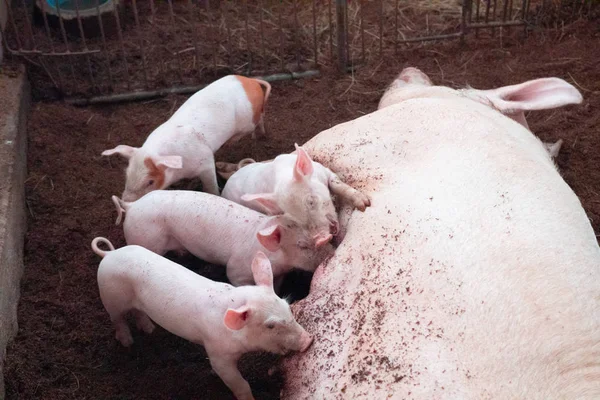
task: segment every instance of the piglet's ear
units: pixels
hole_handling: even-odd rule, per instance
[[[261,245],[271,252],[274,252],[280,249],[281,235],[281,228],[279,225],[275,225],[257,232],[257,238]]]
[[[333,235],[329,233],[323,233],[318,235],[317,234],[314,238],[315,242],[315,248],[319,248],[326,244],[330,242],[333,237]]]
[[[226,327],[232,330],[239,330],[243,328],[248,322],[250,313],[248,306],[243,306],[236,309],[228,309],[225,314],[224,319],[224,323]]]
[[[251,268],[256,285],[261,286],[267,287],[273,289],[273,276],[272,267],[269,259],[264,253],[259,251],[256,254],[252,262]]]
[[[552,158],[556,158],[558,155],[562,146],[564,140],[560,139],[557,142],[553,143],[544,143],[544,145],[548,152],[551,157]]]
[[[112,149],[103,151],[101,154],[103,156],[109,156],[114,154],[118,154],[127,159],[131,158],[137,149],[133,147],[125,145],[118,145],[118,146]]]
[[[168,168],[177,169],[182,169],[182,157],[175,155],[173,156],[157,156],[153,157],[154,164],[159,168],[164,169]]]
[[[283,214],[283,212],[276,202],[275,193],[261,193],[259,194],[246,194],[241,196],[241,200],[245,201],[250,203],[255,202],[261,205],[266,211],[267,215],[276,215]]]
[[[312,161],[307,152],[301,147],[295,144],[297,154],[297,158],[294,169],[294,178],[299,181],[303,180],[305,176],[306,177],[310,177],[313,172],[313,168]]]

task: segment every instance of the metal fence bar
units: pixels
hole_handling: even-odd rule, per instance
[[[66,102],[73,105],[84,106],[95,104],[105,104],[145,100],[166,96],[170,94],[189,94],[197,92],[207,86],[206,83],[201,85],[173,87],[160,90],[148,91],[142,91],[102,96],[97,96],[90,98],[72,98],[66,99]],[[320,76],[320,71],[316,70],[307,70],[309,71],[298,72],[280,73],[264,76],[259,76],[255,78],[271,82],[316,77]]]
[[[312,8],[313,36],[313,45],[314,63],[315,68],[318,64],[318,53],[317,34],[317,30],[316,9],[316,0],[312,0]]]
[[[156,10],[154,0],[150,0],[151,16],[151,24],[153,28],[153,31],[155,32],[157,31],[156,20]],[[161,73],[166,79],[166,73],[167,69],[165,63],[164,58],[161,51],[159,51],[158,54],[159,61]]]
[[[227,33],[228,61],[229,67],[232,72],[233,70],[232,53],[232,49],[231,30],[229,18],[229,2],[230,1],[226,0],[221,4],[224,4],[225,12],[224,21]]]
[[[59,24],[64,44],[66,48],[66,53],[70,53],[69,44],[67,38],[66,31],[65,29],[60,6],[59,2],[55,2],[55,7],[57,11],[59,22]],[[73,78],[73,82],[75,82],[75,74],[72,59],[70,56],[66,58],[68,59],[72,77]]]
[[[174,37],[177,37],[177,30],[176,26],[172,0],[167,0],[171,25],[171,30]],[[176,61],[177,71],[180,82],[183,82],[183,77],[181,59],[181,53],[177,51],[175,55]]]
[[[14,18],[14,12],[10,3],[6,0],[5,0],[7,15],[15,36],[15,40],[17,43],[17,49],[10,48],[6,35],[1,32],[0,33],[4,46],[11,55],[21,55],[28,61],[43,68],[55,87],[62,91],[62,79],[60,82],[60,87],[55,81],[49,69],[45,64],[43,57],[38,57],[39,63],[36,63],[25,56],[28,55],[42,56],[43,52],[37,49],[37,43],[35,39],[29,17],[26,15],[26,24],[31,34],[32,50],[25,50]],[[24,1],[22,4],[25,14],[27,13],[27,7]],[[60,72],[60,71],[57,66],[57,71]]]
[[[379,0],[379,56],[382,57],[383,55],[383,22],[384,16],[383,18],[384,13],[384,9],[383,0]]]
[[[108,47],[106,41],[104,26],[99,6],[99,0],[95,0],[96,11],[97,15],[98,23],[101,35],[102,47],[103,51],[109,79],[109,86],[112,91],[114,89],[114,85],[111,67],[110,64],[110,60],[108,57]]]
[[[244,22],[246,35],[246,39],[248,58],[247,65],[248,63],[248,70],[247,74],[250,75],[252,72],[252,47],[251,43],[252,43],[249,26],[249,15],[248,0],[243,0],[244,6]]]
[[[333,59],[334,61],[333,54],[333,45],[334,47],[333,38],[333,29],[332,8],[332,1],[334,0],[328,0],[328,11],[329,33],[330,51],[329,58],[331,63],[333,64]]]
[[[300,60],[299,45],[298,37],[299,27],[300,26],[298,18],[298,13],[297,0],[292,0],[292,1],[294,20],[293,39],[295,47],[295,55],[297,67],[300,68],[301,62]]]
[[[471,0],[463,0],[463,4],[461,16],[461,20],[460,33],[461,40],[463,40],[465,35],[467,31],[467,22],[466,20],[468,12],[470,11],[472,7]]]
[[[398,18],[399,16],[399,0],[395,0],[394,19],[395,19],[394,28],[394,50],[395,54],[398,54],[399,32]]]
[[[32,43],[32,49],[37,49],[37,45],[33,31],[30,19],[27,11],[27,7],[25,1],[26,0],[21,1],[23,9],[25,10],[24,15],[25,13],[26,25],[28,30],[31,37]]]
[[[7,9],[8,19],[15,33],[15,39],[17,43],[18,49],[20,50],[23,48],[21,39],[20,38],[19,30],[18,30],[14,19],[12,7],[10,3],[10,0],[5,0],[5,5],[6,3]]]
[[[218,30],[215,28],[213,15],[210,10],[210,0],[205,0],[205,10],[206,10],[209,22],[209,27],[208,31],[213,40],[211,40],[213,68],[215,71],[217,68],[217,55],[219,42],[218,41]],[[222,12],[219,6],[219,14]]]
[[[25,17],[26,26],[29,32],[31,38],[32,50],[34,51],[38,51],[38,45],[33,31],[33,27],[32,22],[27,11],[27,6],[25,0],[22,0],[21,2]],[[57,83],[52,74],[50,70],[49,66],[46,65],[46,62],[43,56],[39,56],[37,59],[40,65],[44,70],[53,84],[58,90],[62,90],[62,79],[59,73],[59,83]],[[51,45],[52,50],[53,48],[52,42],[50,34],[48,35]],[[0,33],[0,37],[1,35],[5,40],[5,36]],[[57,66],[57,71],[60,72],[59,68]],[[19,33],[15,30],[16,34]],[[5,46],[8,48],[8,45]]]
[[[188,9],[190,18],[190,22],[192,30],[192,34],[194,42],[195,58],[195,66],[197,70],[198,77],[201,78],[200,54],[198,43],[198,36],[197,19],[199,19],[199,16],[195,7],[192,0],[188,0]]]
[[[281,70],[284,70],[284,54],[283,50],[284,40],[284,35],[282,18],[283,12],[283,2],[280,2],[280,5],[276,8],[278,8],[278,14],[279,36],[279,40],[280,38],[279,46],[279,50],[280,66]]]
[[[138,38],[143,68],[143,73],[145,86],[147,89],[149,83],[147,67],[146,61],[145,48],[142,37],[139,18],[137,6],[137,0],[132,0],[131,3],[133,7],[134,15],[134,19],[136,27],[136,31]]]
[[[528,4],[528,0],[523,0],[522,5],[522,12],[521,19],[525,22],[526,22],[528,16],[527,12]],[[527,28],[528,28],[527,24],[525,23],[523,32],[525,37],[526,37],[528,32]]]
[[[469,25],[470,30],[471,29],[493,28],[504,27],[508,27],[521,26],[526,24],[526,22],[524,21],[508,21],[504,22],[500,21],[493,21],[486,24],[484,23],[476,23]]]
[[[347,25],[346,21],[347,9],[347,4],[346,0],[336,0],[337,29],[337,36],[338,58],[338,66],[341,71],[345,71],[347,64],[347,49],[346,45],[347,41]]]
[[[459,38],[464,36],[462,32],[456,32],[458,33],[444,34],[425,37],[419,37],[402,39],[400,43],[406,43],[423,42],[441,40],[454,39]]]
[[[511,21],[512,19],[513,4],[513,0],[509,0],[508,16],[508,20]],[[511,30],[511,28],[509,25],[506,29],[507,31],[507,35],[510,34]]]
[[[54,52],[54,44],[52,39],[52,35],[50,29],[47,16],[46,10],[44,6],[41,7],[42,16],[46,33],[51,51],[52,52]],[[95,0],[98,1],[100,0]]]
[[[502,14],[502,20],[504,23],[507,19],[507,16],[509,0],[504,0],[504,2]]]
[[[259,8],[259,29],[260,33],[261,51],[261,59],[264,66],[266,67],[267,64],[266,59],[265,49],[264,32],[264,9],[263,0],[259,0],[258,6]]]
[[[349,65],[352,59],[351,51],[350,46],[350,33],[349,31],[350,27],[348,15],[348,9],[347,4],[344,10],[345,14],[344,19],[345,23],[346,37],[345,43],[346,49],[346,61],[347,65]]]
[[[497,4],[497,0],[493,0],[493,5],[492,20],[496,21]],[[492,28],[492,36],[494,37],[496,33],[496,32],[495,28]]]
[[[122,32],[119,14],[117,7],[115,3],[113,3],[113,7],[112,9],[115,19],[116,24],[119,43],[121,49],[121,53],[125,72],[127,89],[130,90],[131,85],[130,82],[130,77],[128,67]]]
[[[359,6],[360,8],[360,32],[361,40],[361,62],[365,64],[366,58],[365,36],[364,21],[364,0],[360,0]]]
[[[51,52],[46,52],[39,50],[32,50],[20,49],[16,50],[9,47],[8,49],[12,54],[19,55],[24,55],[47,56],[63,56],[67,57],[76,56],[99,53],[102,52],[99,50],[77,51],[57,52],[59,51]]]
[[[84,50],[85,52],[89,51],[86,40],[81,19],[79,5],[79,0],[75,0],[76,17],[79,30]],[[87,65],[90,82],[93,90],[97,89],[92,70],[91,62],[89,54],[85,55]]]
[[[476,3],[476,15],[475,22],[478,23],[479,23],[480,19],[480,0],[474,0]],[[476,39],[479,35],[479,31],[477,29],[475,32]],[[470,20],[469,22],[471,22]]]

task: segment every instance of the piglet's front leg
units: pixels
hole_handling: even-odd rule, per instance
[[[363,211],[370,205],[370,200],[368,196],[355,189],[341,181],[339,177],[334,173],[332,172],[329,178],[329,183],[328,185],[331,193],[338,196],[343,202],[351,205],[358,210]]]
[[[237,400],[254,400],[249,383],[243,378],[238,369],[237,364],[239,357],[234,357],[219,355],[210,355],[209,353],[210,362],[213,369],[233,393]]]

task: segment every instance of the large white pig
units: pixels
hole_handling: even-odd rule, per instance
[[[264,212],[269,215],[289,214],[311,233],[318,246],[327,243],[338,231],[338,217],[331,196],[333,194],[338,196],[342,202],[363,211],[370,203],[368,197],[341,181],[337,175],[319,163],[313,162],[305,150],[296,145],[296,154],[285,154],[277,156],[274,160],[258,163],[252,162],[242,167],[229,178],[222,192],[223,197],[258,211]],[[241,160],[239,166],[246,160]]]
[[[230,75],[216,81],[193,95],[165,122],[152,132],[140,148],[123,145],[102,152],[103,157],[118,154],[130,160],[126,171],[126,183],[122,198],[127,201],[134,201],[150,191],[166,188],[179,180],[198,177],[202,182],[204,192],[219,194],[214,162],[214,153],[226,142],[231,139],[236,140],[258,128],[260,134],[265,136],[264,119],[264,110],[271,88],[268,82],[234,75]],[[265,87],[264,95],[261,86]]]
[[[316,247],[311,235],[292,218],[288,214],[269,217],[221,197],[200,192],[171,190],[160,190],[149,193],[140,199],[131,203],[122,201],[115,196],[113,198],[118,214],[117,225],[121,219],[122,212],[126,212],[124,228],[125,239],[129,245],[139,245],[162,255],[169,251],[188,252],[207,262],[227,267],[227,275],[231,283],[236,286],[253,283],[253,275],[249,267],[256,251],[265,251],[272,264],[277,290],[284,275],[295,268],[313,272],[322,260],[333,253],[333,247],[329,243]]]
[[[318,339],[308,352],[285,361],[286,384],[281,399],[449,399],[600,399],[600,250],[595,234],[577,196],[561,177],[544,146],[527,128],[502,114],[492,101],[501,99],[506,109],[521,110],[581,101],[581,95],[569,85],[553,79],[533,81],[497,91],[499,98],[490,99],[432,86],[424,80],[407,76],[407,84],[419,85],[419,97],[404,96],[401,102],[323,132],[304,145],[313,158],[338,172],[341,178],[372,197],[372,205],[362,213],[354,213],[347,226],[346,236],[333,257],[315,271],[309,296],[294,306],[298,321]]]
[[[125,316],[131,312],[134,316],[138,328],[149,334],[156,328],[152,321],[174,334],[205,347],[213,369],[240,400],[254,399],[249,384],[241,375],[237,367],[238,360],[244,353],[254,351],[265,351],[282,354],[292,351],[306,351],[313,339],[295,320],[287,303],[273,292],[273,275],[268,258],[259,251],[253,259],[251,267],[256,286],[234,287],[226,283],[214,282],[195,273],[140,246],[126,246],[116,250],[107,239],[99,237],[92,241],[92,250],[103,258],[98,269],[98,283],[101,299],[116,330],[116,339],[127,348],[134,342]],[[111,251],[103,251],[98,246],[100,242],[105,243]]]

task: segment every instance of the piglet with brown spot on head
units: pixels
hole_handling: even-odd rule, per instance
[[[119,154],[129,160],[129,164],[126,170],[126,186],[122,195],[122,199],[129,202],[134,201],[151,191],[165,188],[165,180],[168,174],[173,170],[182,168],[182,158],[179,156],[156,156],[148,154],[143,148],[136,148],[119,144],[115,149],[104,151],[101,155],[106,155]]]
[[[219,196],[219,189],[215,168],[214,153],[225,143],[257,130],[264,135],[264,116],[265,104],[270,92],[270,84],[259,80],[230,75],[216,81],[193,95],[165,122],[156,128],[148,137],[141,148],[120,145],[101,154],[105,155],[120,154],[130,161],[127,171],[127,180],[123,198],[127,200],[135,200],[152,190],[163,189],[183,179],[200,179],[205,192]],[[264,95],[262,87],[266,87]]]

